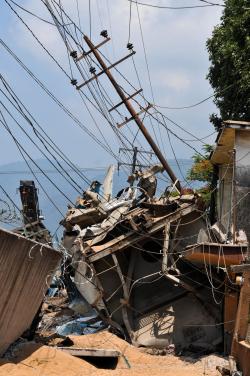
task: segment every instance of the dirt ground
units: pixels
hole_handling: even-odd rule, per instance
[[[70,355],[55,347],[56,340],[49,341],[50,346],[46,346],[41,343],[32,343],[28,342],[19,344],[12,351],[9,359],[0,359],[0,376],[63,376],[80,376],[84,375],[95,376],[104,376],[108,375],[119,376],[123,376],[127,375],[134,376],[190,376],[211,376],[220,375],[215,366],[227,366],[227,361],[223,358],[216,355],[211,355],[196,359],[178,357],[172,354],[160,356],[147,354],[140,349],[134,347],[111,333],[104,331],[96,334],[80,336],[70,336],[74,347],[113,349],[117,350],[122,354],[115,369],[102,369],[96,367],[85,360]]]

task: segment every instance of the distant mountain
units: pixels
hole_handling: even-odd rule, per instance
[[[102,182],[105,176],[106,169],[102,168],[92,168],[80,169],[85,178],[81,178],[63,162],[60,162],[67,172],[67,180],[72,179],[76,188],[72,187],[50,164],[47,160],[41,159],[35,161],[39,166],[47,175],[54,185],[43,175],[35,165],[30,166],[35,172],[40,184],[36,181],[34,182],[39,190],[39,200],[40,208],[45,218],[44,222],[53,235],[60,223],[59,222],[67,211],[67,205],[74,202],[81,192],[86,189],[91,181],[96,180]],[[35,180],[24,162],[20,161],[0,166],[0,183],[4,188],[16,204],[21,207],[20,199],[18,189],[21,180]],[[180,159],[178,161],[182,171],[182,175],[175,160],[169,160],[170,165],[179,179],[183,181],[183,176],[185,177],[192,164],[192,160],[186,159]],[[127,186],[127,175],[121,170],[118,174],[117,170],[114,175],[113,190],[114,195],[122,188]],[[158,182],[158,190],[162,191],[170,184],[166,175],[160,175]],[[0,199],[6,199],[6,198],[0,189]],[[44,193],[47,192],[49,199]],[[58,210],[54,207],[53,203],[55,204]],[[5,224],[0,224],[5,228]],[[0,211],[1,209],[1,201],[0,203]]]

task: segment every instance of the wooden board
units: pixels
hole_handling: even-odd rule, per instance
[[[86,357],[118,357],[122,354],[120,352],[112,349],[104,349],[86,348],[66,347],[58,347],[58,349],[68,353],[73,356]]]

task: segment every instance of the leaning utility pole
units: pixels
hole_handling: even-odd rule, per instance
[[[162,153],[142,122],[139,116],[142,112],[147,112],[152,105],[148,104],[147,108],[144,108],[137,114],[130,101],[133,97],[142,91],[142,89],[127,97],[126,96],[120,86],[116,81],[109,69],[111,69],[131,56],[135,54],[133,50],[133,45],[129,42],[127,48],[133,52],[108,67],[102,58],[98,50],[100,47],[110,40],[107,33],[107,30],[103,30],[100,34],[105,38],[102,42],[95,46],[89,38],[84,34],[84,39],[90,50],[86,52],[84,51],[79,57],[76,51],[71,51],[70,55],[74,60],[80,72],[81,72],[77,63],[82,59],[93,53],[98,62],[103,70],[96,74],[96,68],[91,66],[90,71],[94,76],[77,87],[77,80],[72,78],[71,83],[79,90],[85,85],[105,73],[118,94],[122,101],[111,109],[109,111],[113,110],[122,104],[124,104],[132,117],[128,119],[123,123],[117,126],[120,127],[130,121],[134,120],[156,155],[178,190],[181,191],[181,185]],[[69,47],[62,30],[63,27],[57,19],[48,0],[44,0],[46,6],[51,14],[56,25],[66,45],[67,49],[69,49]]]
[[[121,62],[134,53],[134,51],[128,56],[116,63],[107,68],[107,66],[99,53],[98,49],[105,41],[96,46],[92,43],[90,39],[84,34],[84,39],[91,50],[82,55],[93,53],[96,59],[102,68],[104,70],[96,75],[95,72],[95,68],[93,68],[94,77],[87,82],[89,82],[102,74],[105,73],[114,87],[116,91],[120,97],[122,101],[119,105],[124,103],[124,104],[131,115],[131,118],[127,121],[134,120],[142,133],[155,153],[161,163],[173,182],[176,186],[179,191],[181,191],[181,185],[171,168],[158,147],[141,120],[138,113],[137,113],[129,100],[131,96],[127,98],[121,88],[118,84],[109,69],[112,68],[116,65]],[[107,40],[107,32],[103,35]],[[85,83],[77,87],[79,90]],[[147,111],[147,109],[144,110]]]

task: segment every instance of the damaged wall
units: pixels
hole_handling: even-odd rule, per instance
[[[250,239],[250,213],[249,209],[250,205],[250,154],[249,150],[250,140],[250,132],[247,130],[236,131],[235,141],[236,155],[236,200],[237,204],[236,215],[237,230],[244,229],[247,235],[247,238]]]
[[[0,285],[2,286],[0,300],[0,355],[19,337],[29,328],[40,306],[47,288],[47,283],[49,283],[51,275],[57,266],[61,258],[60,254],[48,246],[40,244],[16,234],[0,229]]]
[[[233,163],[232,165],[231,161],[229,165],[224,165],[220,166],[219,171],[219,183],[220,181],[219,189],[219,193],[217,197],[218,219],[223,226],[226,232],[230,229],[230,220],[231,214],[232,193],[233,168]]]

